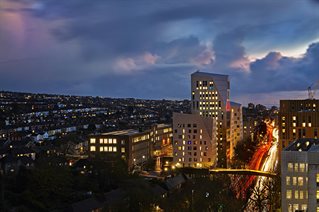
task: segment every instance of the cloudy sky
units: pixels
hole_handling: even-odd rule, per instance
[[[190,74],[198,69],[204,71],[230,75],[231,83],[231,99],[246,104],[251,101],[256,103],[271,104],[278,104],[277,99],[298,98],[307,98],[306,88],[319,78],[319,0],[206,0],[165,0],[161,1],[143,0],[128,1],[122,0],[66,0],[62,1],[52,0],[0,0],[0,90],[23,91],[34,92],[119,97],[131,97],[153,99],[182,99],[190,97]]]

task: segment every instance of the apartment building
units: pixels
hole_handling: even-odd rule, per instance
[[[227,167],[227,148],[229,145],[227,139],[227,129],[229,129],[229,119],[227,119],[227,112],[230,112],[230,104],[229,100],[230,86],[229,76],[211,73],[201,72],[197,71],[191,75],[191,108],[192,114],[197,114],[203,117],[209,117],[215,120],[216,124],[217,147],[216,148],[218,155],[217,162],[217,166],[222,167]]]
[[[152,146],[151,154],[152,152],[152,156],[168,156],[172,157],[173,155],[172,141],[173,137],[173,132],[172,125],[168,124],[156,124],[151,127],[150,134],[150,138],[152,143],[151,148]]]
[[[216,120],[209,117],[202,117],[197,114],[193,114],[173,113],[173,142],[174,140],[173,149],[173,163],[178,167],[192,167],[196,168],[209,167],[216,165],[218,153],[217,154],[216,127]]]
[[[124,159],[127,163],[129,170],[130,170],[136,165],[141,165],[147,161],[150,157],[151,145],[150,136],[149,132],[140,132],[136,130],[129,129],[129,130],[116,131],[112,132],[93,135],[89,137],[89,157],[97,157],[95,156],[103,157],[107,161],[111,162],[118,158]]]
[[[306,100],[280,100],[279,123],[279,134],[280,146],[282,149],[288,146],[290,143],[299,138],[318,138],[319,130],[319,100],[306,99]]]
[[[230,102],[231,107],[230,116],[230,124],[229,131],[228,136],[229,134],[228,142],[229,140],[229,145],[227,155],[228,153],[228,158],[231,159],[234,157],[235,153],[235,148],[238,142],[240,142],[243,138],[243,123],[242,106],[241,104],[234,102]]]
[[[319,139],[309,138],[300,138],[290,144],[282,151],[281,156],[282,160],[281,163],[281,176],[282,174],[281,182],[282,204],[282,212],[294,212],[319,211]]]

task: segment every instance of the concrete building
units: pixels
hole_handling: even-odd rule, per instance
[[[230,83],[228,75],[224,75],[209,73],[201,72],[197,71],[191,75],[191,94],[192,114],[197,114],[203,117],[209,117],[213,118],[216,122],[217,147],[218,159],[217,157],[219,167],[227,167],[227,150],[230,145],[227,140],[227,128],[229,131],[229,118],[226,113],[230,111],[229,92],[230,94]]]
[[[152,156],[168,156],[172,157],[173,155],[173,151],[172,144],[173,134],[172,125],[166,124],[156,124],[151,127],[150,133],[150,137],[152,144],[151,146],[152,148],[151,152]]]
[[[231,159],[234,157],[235,153],[235,148],[238,142],[242,140],[243,138],[243,123],[242,106],[241,104],[233,102],[231,102],[230,120],[229,135],[229,139],[228,137],[229,143],[229,151],[227,152],[229,156],[228,158]]]
[[[319,100],[312,100],[309,99],[305,100],[280,100],[279,125],[279,133],[280,147],[283,148],[287,147],[290,143],[296,139],[301,138],[317,138],[319,131]]]
[[[255,127],[257,126],[258,122],[256,119],[257,118],[251,117],[243,117],[243,137],[246,138],[250,138],[252,142],[253,140],[254,142],[254,137]]]
[[[205,167],[209,167],[215,165],[217,161],[216,121],[216,120],[209,117],[202,117],[197,114],[191,114],[173,113],[173,142],[174,140],[173,149],[174,154],[173,157],[173,163],[178,167],[194,167],[198,168]]]
[[[300,138],[289,144],[281,153],[282,162],[281,163],[281,178],[282,210],[283,212],[308,211],[319,211],[319,139]]]
[[[127,130],[117,131],[95,135],[91,135],[89,138],[89,156],[92,157],[100,156],[111,162],[118,158],[124,159],[127,163],[129,170],[130,170],[136,165],[141,165],[147,161],[150,157],[151,145],[150,136],[149,132],[138,132],[140,131],[129,129],[131,130]]]

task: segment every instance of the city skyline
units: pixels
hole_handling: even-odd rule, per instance
[[[1,90],[82,95],[121,97],[131,97],[147,99],[190,99],[189,75],[198,69],[202,71],[229,75],[231,80],[231,98],[245,105],[249,102],[278,105],[279,99],[294,98],[307,99],[306,88],[319,78],[318,66],[319,48],[319,26],[318,1],[263,1],[255,2],[248,0],[238,2],[229,0],[224,2],[193,1],[173,2],[165,4],[139,2],[97,1],[93,4],[80,1],[59,2],[30,0],[9,1],[5,0],[0,6],[0,56]]]

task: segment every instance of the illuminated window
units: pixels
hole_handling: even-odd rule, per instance
[[[297,199],[299,199],[299,195],[297,194],[299,194],[297,189],[294,194],[294,198]]]
[[[113,147],[113,152],[117,152],[117,147]]]
[[[299,191],[299,199],[303,199],[304,198],[303,191]]]
[[[317,190],[316,193],[316,198],[319,199],[319,190]]]
[[[305,170],[305,164],[304,163],[300,163],[299,166],[299,168],[300,172],[304,172]]]
[[[104,150],[104,148],[102,147],[100,147],[100,152],[103,152]]]
[[[307,211],[307,204],[302,204],[301,207],[302,212],[303,211]]]
[[[288,176],[286,176],[286,185],[290,185],[290,177]]]
[[[296,120],[296,116],[293,116],[293,120],[295,121]]]
[[[297,178],[295,177],[293,177],[293,184],[294,186],[297,185]]]
[[[298,177],[298,184],[299,186],[303,186],[303,177]]]
[[[108,147],[106,145],[104,148],[104,152],[108,152]]]
[[[306,127],[306,123],[304,121],[302,124],[302,127]]]
[[[103,139],[101,138],[99,140],[101,145],[102,143],[103,145]]]
[[[91,138],[90,141],[91,144],[93,144],[97,141],[96,140],[95,138]]]
[[[319,173],[317,173],[316,176],[316,182],[319,183]]]
[[[287,199],[291,199],[292,197],[292,191],[291,190],[287,190],[286,193],[286,197]]]
[[[90,146],[90,151],[92,152],[96,151],[96,147],[94,146]]]
[[[293,123],[292,126],[295,127],[296,127],[296,123]]]
[[[108,141],[109,144],[112,144],[112,138],[109,138]]]
[[[295,163],[294,166],[294,171],[297,172],[298,172],[298,163]]]
[[[112,146],[109,146],[108,149],[109,152],[112,152],[113,148],[112,150]]]
[[[288,163],[288,171],[291,172],[293,171],[293,163]]]
[[[107,144],[107,139],[103,139],[103,143],[106,144]]]
[[[297,204],[293,204],[293,211],[298,211],[299,209],[299,205]]]

